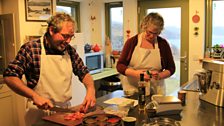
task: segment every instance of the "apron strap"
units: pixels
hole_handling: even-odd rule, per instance
[[[44,37],[43,35],[40,39],[41,47],[41,55],[46,55],[44,44]]]

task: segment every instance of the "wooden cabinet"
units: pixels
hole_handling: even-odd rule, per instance
[[[14,59],[15,55],[15,32],[14,27],[15,29],[14,20],[14,16],[11,12],[11,14],[1,14],[0,17],[0,74],[3,74],[3,72],[6,67],[11,60]]]
[[[15,111],[15,107],[14,109],[15,102],[13,94],[13,90],[12,92],[7,86],[8,85],[3,84],[0,84],[0,126],[16,126],[16,120]]]

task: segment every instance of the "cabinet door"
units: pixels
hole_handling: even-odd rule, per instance
[[[0,126],[15,126],[15,120],[13,112],[14,112],[13,99],[13,92],[10,90],[5,89],[7,88],[6,85],[0,84]]]
[[[15,58],[15,37],[14,22],[14,18],[13,14],[1,14],[0,17],[0,74],[2,74],[4,70],[10,61]]]

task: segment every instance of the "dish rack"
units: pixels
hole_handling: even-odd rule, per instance
[[[213,58],[222,58],[220,59],[224,58],[224,48],[220,47],[212,47],[212,51],[211,56]]]

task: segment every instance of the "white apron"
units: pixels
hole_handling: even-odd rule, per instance
[[[131,60],[128,67],[135,69],[148,70],[156,70],[161,71],[162,67],[161,64],[160,51],[159,49],[157,40],[156,39],[155,45],[155,49],[148,49],[142,48],[140,47],[142,42],[142,32],[138,37],[138,43],[133,52]],[[121,81],[123,89],[124,90],[126,90],[135,89],[137,92],[138,88],[138,83],[139,79],[132,77],[125,76],[121,76]],[[152,93],[165,95],[165,87],[164,80],[157,80],[151,79],[147,86],[150,86],[153,92]],[[149,90],[151,89],[147,89]],[[151,91],[147,91],[149,92]]]
[[[72,96],[71,86],[72,74],[72,66],[70,57],[67,52],[66,50],[65,55],[46,55],[46,54],[43,42],[43,37],[41,37],[41,48],[42,46],[41,53],[41,58],[40,75],[38,83],[34,89],[34,91],[38,93],[40,95],[51,100],[53,104],[58,106],[65,107],[69,107],[70,105],[69,99],[70,100]],[[41,117],[42,117],[47,114],[47,113],[42,110],[38,109],[30,100],[28,100],[27,105],[27,109],[25,117],[26,125],[27,126],[29,126],[41,119]]]

